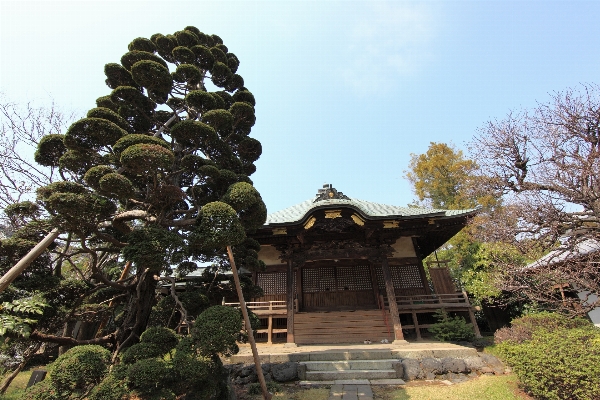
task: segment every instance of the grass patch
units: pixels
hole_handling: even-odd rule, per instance
[[[2,397],[3,400],[15,400],[20,399],[23,395],[25,391],[28,382],[34,369],[39,369],[39,367],[32,367],[34,368],[27,369],[20,372],[11,383],[7,390]],[[0,380],[3,380],[8,374],[1,377]]]
[[[374,395],[374,399],[389,400],[462,400],[466,399],[475,400],[516,400],[531,399],[518,389],[516,376],[512,375],[504,375],[502,376],[483,376],[463,383],[452,385],[446,385],[442,383],[432,383],[420,382],[398,389],[392,389],[388,387],[373,387]]]
[[[330,391],[330,388],[319,388],[303,389],[296,385],[283,385],[281,391],[274,394],[272,398],[274,400],[328,400]],[[246,396],[245,398],[253,400],[259,400],[263,398],[261,393],[258,395]]]

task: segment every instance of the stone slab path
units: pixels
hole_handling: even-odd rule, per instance
[[[329,400],[373,400],[373,394],[371,386],[368,384],[334,384],[331,388],[329,398]]]

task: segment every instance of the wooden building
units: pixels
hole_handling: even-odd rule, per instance
[[[403,343],[405,331],[421,340],[421,329],[428,326],[419,323],[419,317],[443,307],[449,311],[462,311],[471,318],[476,334],[479,334],[466,294],[456,291],[444,268],[430,268],[432,284],[428,283],[422,260],[462,229],[477,210],[442,210],[391,206],[350,198],[329,185],[325,185],[314,198],[269,215],[264,226],[251,236],[261,243],[259,256],[267,265],[266,271],[253,274],[254,282],[263,288],[264,295],[250,304],[256,313],[269,323],[261,333],[266,333],[268,342],[272,342],[274,335],[284,336],[289,344],[383,342]]]

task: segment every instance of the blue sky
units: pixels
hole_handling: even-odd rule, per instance
[[[103,66],[109,62],[118,62],[132,38],[171,33],[192,24],[207,34],[218,34],[241,61],[239,72],[257,99],[257,122],[251,134],[263,143],[263,154],[252,177],[271,213],[312,197],[323,183],[330,183],[350,197],[403,206],[415,198],[404,176],[411,153],[425,153],[430,142],[451,142],[463,149],[484,122],[505,116],[510,110],[529,108],[548,99],[548,94],[584,83],[599,83],[600,49],[600,2],[508,1],[427,1],[415,2],[393,1],[206,1],[118,2],[0,1],[0,89],[8,99],[20,103],[32,100],[41,106],[53,100],[64,109],[83,115],[99,96],[110,93],[104,83]]]

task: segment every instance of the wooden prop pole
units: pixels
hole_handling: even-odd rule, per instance
[[[1,278],[0,279],[0,292],[4,291],[30,264],[32,262],[59,236],[59,232],[57,228],[55,228],[26,255]]]
[[[272,394],[268,392],[265,379],[262,370],[254,338],[253,333],[241,287],[239,278],[232,251],[231,246],[227,246],[227,250],[232,269],[233,274],[240,305],[248,335],[248,339],[251,347],[255,365],[258,378],[262,391],[264,400],[269,400],[272,398]]]

